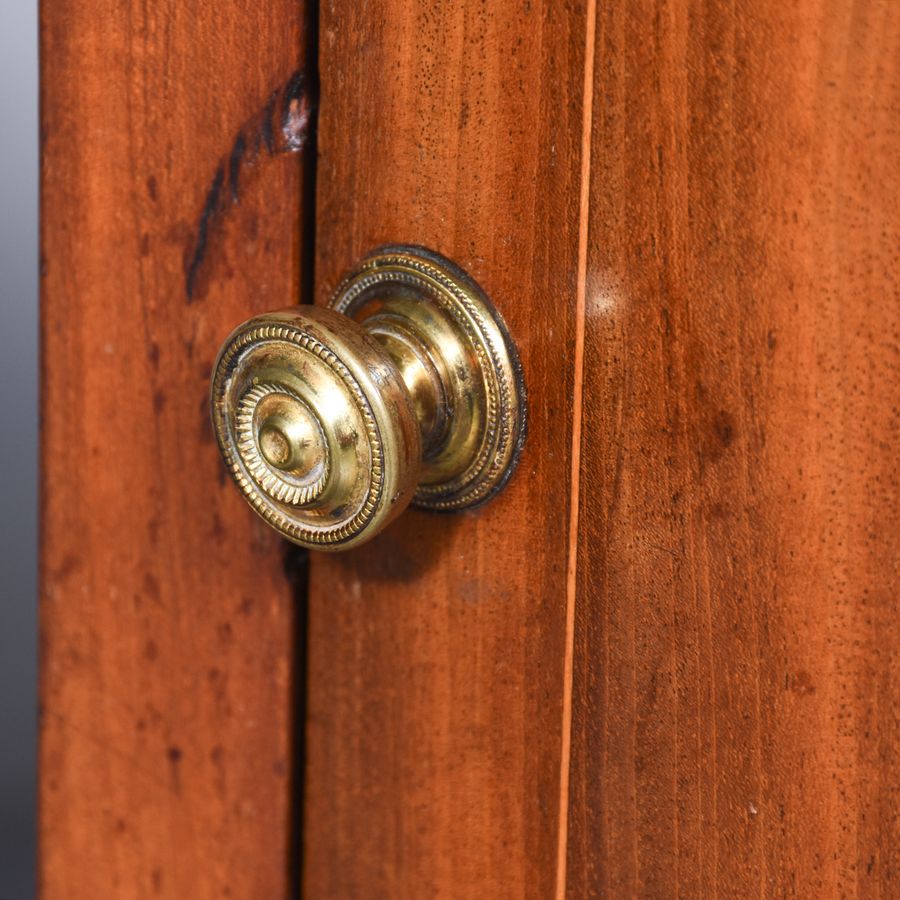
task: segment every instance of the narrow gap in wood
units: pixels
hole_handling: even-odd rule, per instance
[[[289,896],[297,900],[301,899],[303,878],[303,835],[306,759],[305,725],[306,721],[308,684],[307,648],[308,636],[309,555],[306,549],[287,544],[285,556],[286,573],[292,585],[295,602],[293,697],[293,776],[291,780],[291,829],[289,849]],[[315,300],[317,149],[317,130],[319,91],[318,53],[319,31],[319,4],[310,0],[304,6],[305,28],[304,77],[311,102],[308,137],[303,154],[303,170],[300,218],[300,267],[299,300],[300,304],[312,304]]]
[[[309,132],[303,158],[303,183],[301,203],[301,237],[302,245],[299,249],[300,257],[300,303],[314,304],[315,295],[317,159],[317,130],[319,95],[319,75],[318,54],[319,32],[319,3],[313,0],[305,4],[305,75],[308,93],[311,98]]]
[[[566,585],[566,612],[560,766],[560,788],[556,879],[556,899],[565,898],[568,834],[569,782],[571,751],[574,633],[577,574],[577,556],[580,497],[580,477],[583,383],[583,373],[590,190],[591,141],[592,130],[594,51],[596,23],[596,0],[589,0],[586,11],[581,163],[575,325],[575,339],[573,369],[573,397],[568,555]]]
[[[306,549],[287,544],[285,551],[285,572],[292,586],[295,600],[292,694],[294,723],[293,728],[293,749],[290,808],[291,815],[288,869],[289,881],[288,896],[297,900],[301,897],[303,861],[303,806],[306,762],[305,743],[305,726],[307,702],[308,571],[308,553]]]

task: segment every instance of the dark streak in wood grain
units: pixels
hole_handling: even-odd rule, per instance
[[[269,157],[285,154],[300,153],[311,138],[310,127],[313,120],[314,102],[308,79],[304,72],[297,70],[282,87],[272,92],[261,110],[249,119],[238,129],[229,151],[218,164],[208,190],[195,230],[195,235],[186,257],[185,272],[185,290],[189,304],[196,299],[200,270],[206,257],[211,230],[216,220],[227,208],[224,198],[226,189],[232,205],[240,202],[239,183],[243,166],[255,165],[264,146]]]

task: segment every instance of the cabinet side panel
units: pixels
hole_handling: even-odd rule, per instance
[[[570,896],[890,896],[898,875],[898,610],[900,535],[897,448],[900,431],[900,133],[900,9],[891,2],[713,4],[679,1],[601,4],[597,30],[586,317],[581,510],[576,613],[568,888]]]

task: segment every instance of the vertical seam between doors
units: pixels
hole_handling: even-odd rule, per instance
[[[304,895],[305,861],[305,812],[307,789],[306,735],[309,683],[309,589],[310,567],[309,551],[289,544],[285,551],[285,568],[293,586],[294,599],[293,698],[290,851],[286,897],[292,900],[300,900]],[[300,221],[299,233],[302,244],[297,249],[297,258],[300,262],[298,304],[315,304],[317,221],[318,126],[321,94],[319,64],[319,0],[306,0],[303,10],[304,25],[303,70],[306,89],[310,97],[310,117],[306,142],[302,158],[302,179],[299,215]]]
[[[575,608],[577,589],[577,557],[580,502],[580,479],[587,261],[590,194],[591,143],[593,103],[593,80],[596,22],[596,0],[588,0],[586,9],[580,181],[575,327],[571,460],[566,587],[566,610],[561,737],[559,813],[555,900],[563,900],[566,893],[568,842],[569,789],[571,754]]]

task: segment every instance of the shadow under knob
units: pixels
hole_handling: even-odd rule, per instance
[[[224,460],[247,500],[265,520],[293,542],[310,547],[339,550],[369,540],[410,503],[437,509],[460,509],[481,503],[502,487],[515,464],[524,435],[524,392],[515,351],[499,318],[479,288],[449,261],[419,249],[385,248],[362,261],[344,280],[329,308],[299,306],[250,319],[235,330],[222,347],[214,369],[211,395],[213,425]]]

